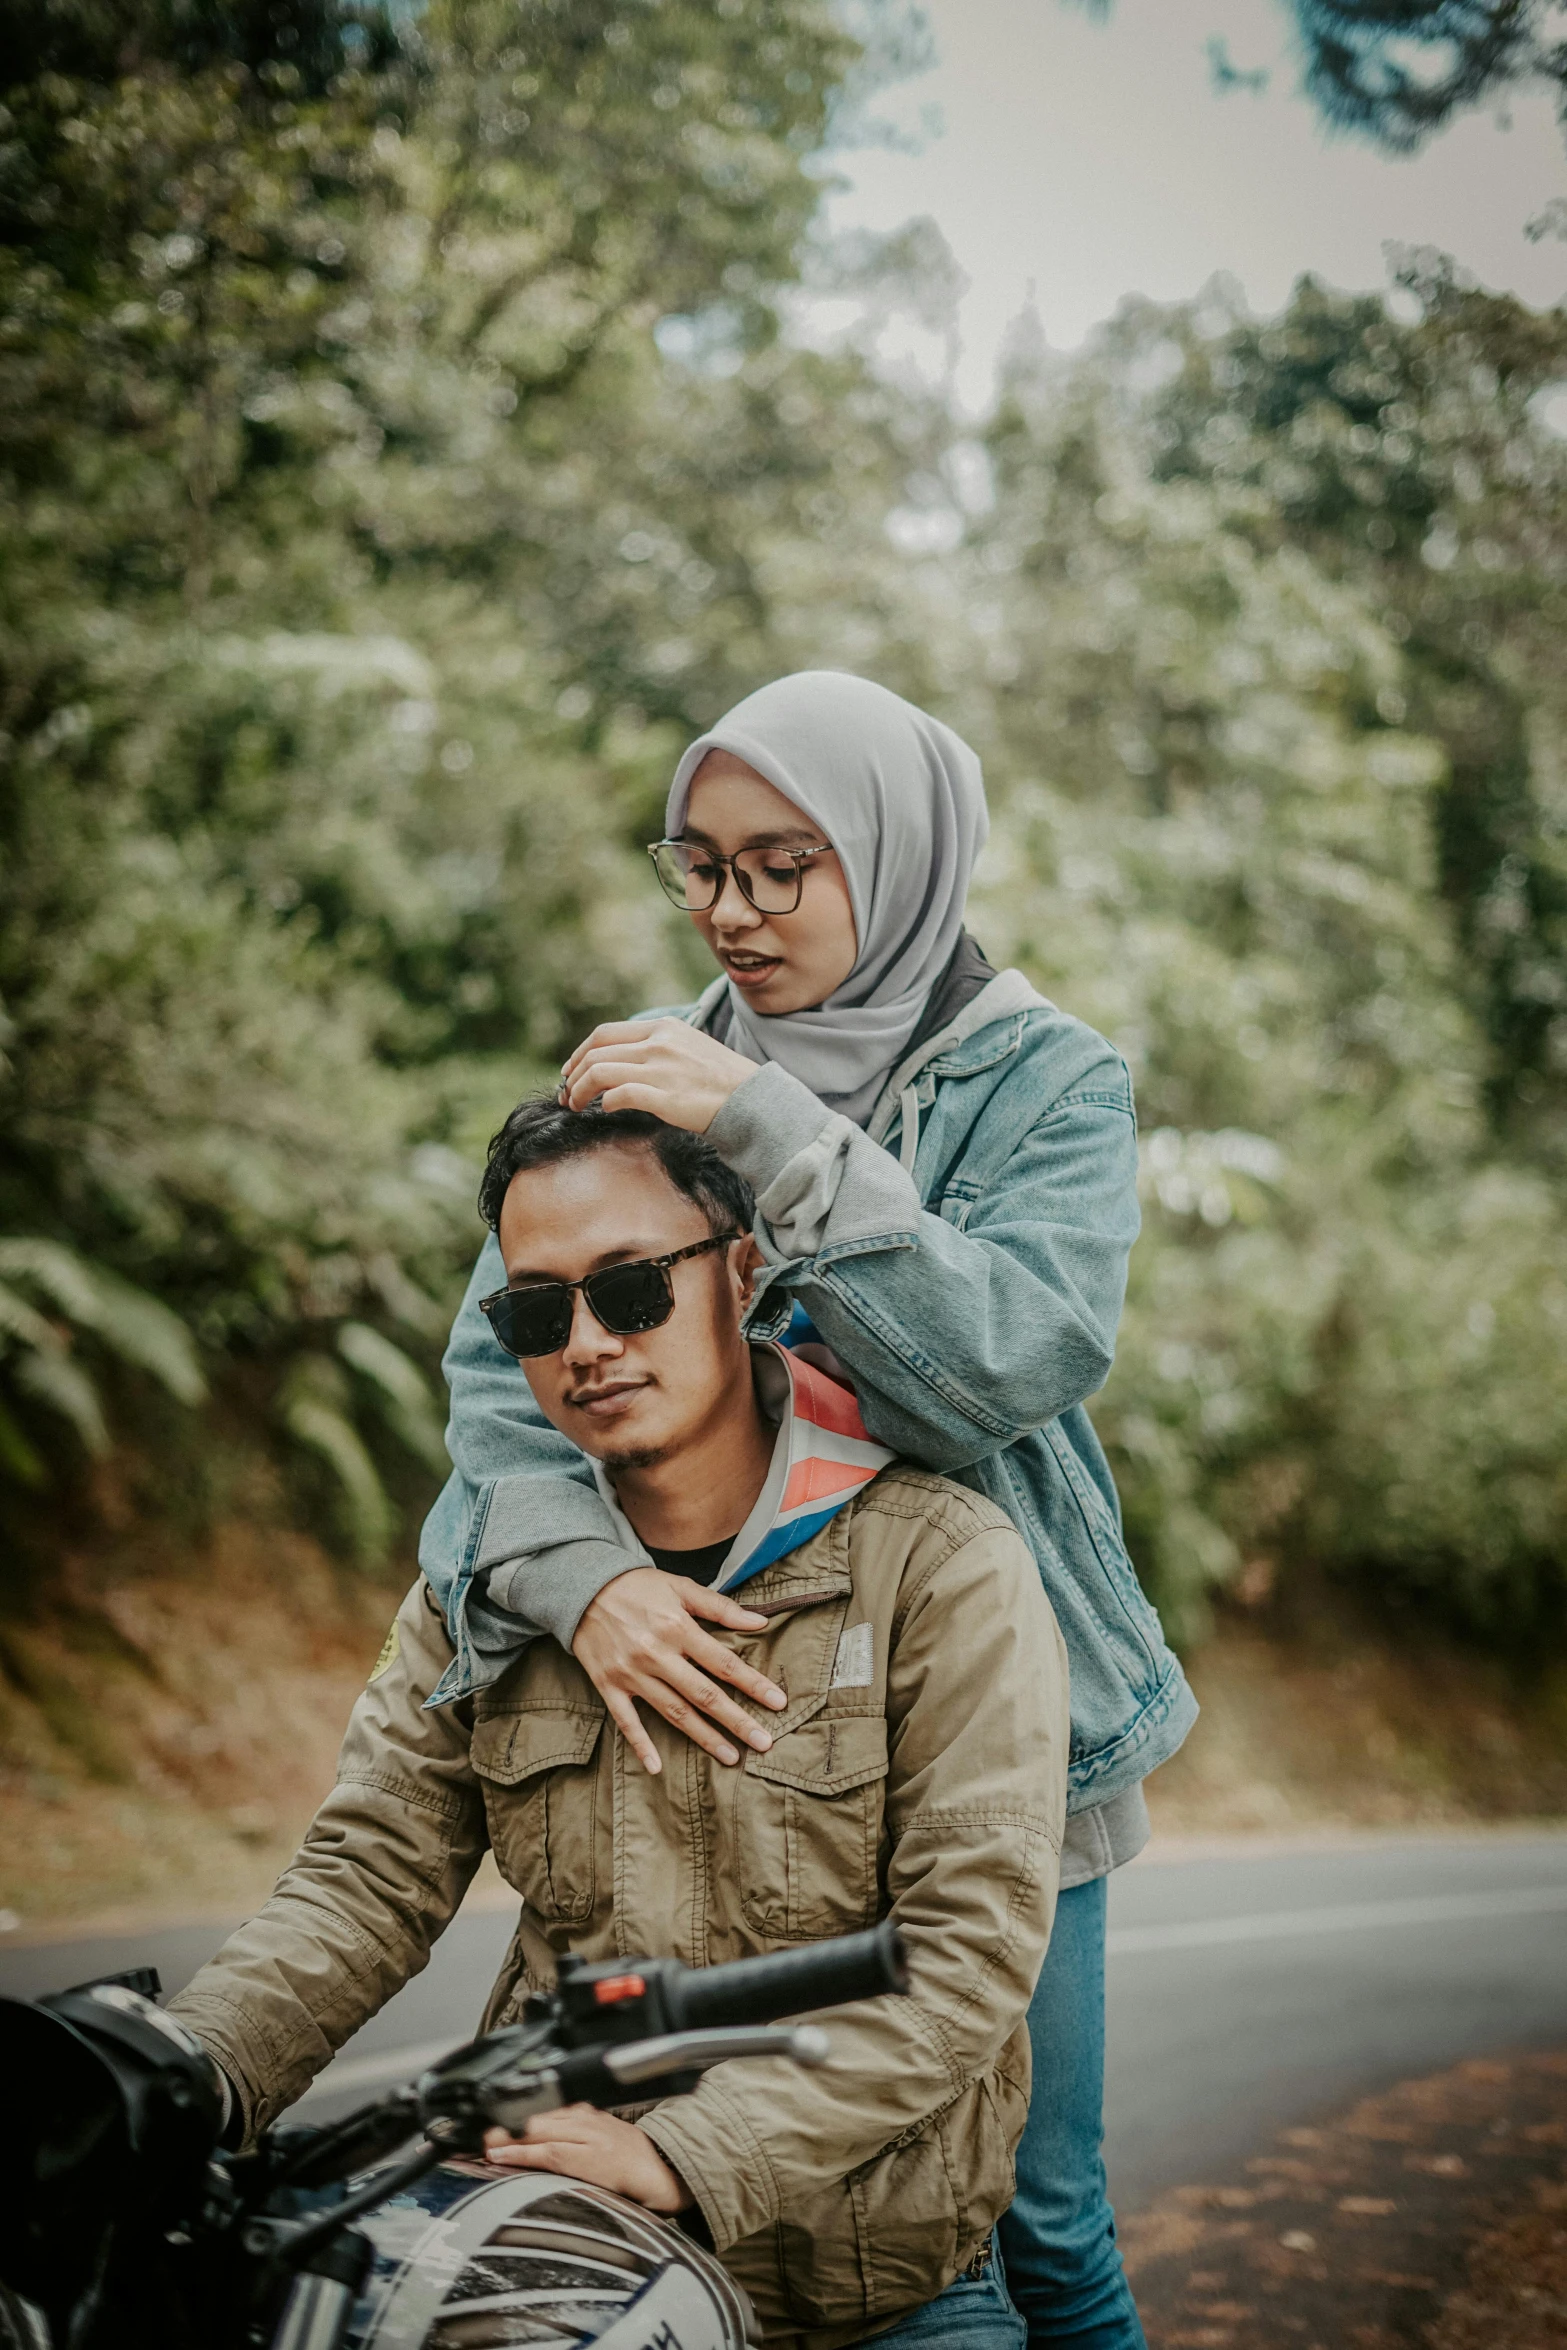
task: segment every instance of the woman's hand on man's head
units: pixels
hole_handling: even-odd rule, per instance
[[[560,1098],[571,1109],[582,1110],[598,1099],[607,1111],[641,1110],[695,1133],[705,1133],[723,1105],[758,1066],[677,1017],[660,1017],[652,1020],[601,1023],[574,1051],[562,1068]]]

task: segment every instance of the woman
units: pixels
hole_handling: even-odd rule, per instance
[[[1127,1560],[1111,1474],[1082,1404],[1107,1376],[1137,1218],[1133,1105],[1127,1070],[1105,1041],[1042,999],[1016,971],[994,973],[961,924],[969,878],[988,826],[978,759],[951,730],[868,680],[810,671],[762,688],[691,746],[678,766],[655,859],[665,891],[686,908],[723,970],[694,1007],[597,1028],[564,1065],[563,1100],[641,1109],[705,1135],[757,1193],[756,1239],[767,1260],[749,1330],[830,1351],[874,1437],[998,1501],[1029,1540],[1067,1643],[1073,1684],[1072,1781],[1056,1930],[1030,2015],[1036,2076],[1014,2207],[1002,2231],[1007,2283],[1034,2342],[1132,2350],[1144,2340],[1117,2254],[1100,2158],[1105,1880],[1147,1837],[1141,1782],[1184,1738],[1196,1707]],[[504,1282],[492,1240],[481,1257],[448,1353],[455,1473],[425,1529],[420,1562],[446,1608],[458,1658],[433,1703],[497,1677],[527,1638],[546,1631],[571,1648],[649,1769],[658,1765],[635,1708],[648,1702],[726,1762],[769,1739],[724,1686],[768,1707],[785,1699],[701,1627],[754,1628],[757,1619],[692,1576],[628,1571],[582,1457],[523,1408],[524,1387],[491,1341],[476,1300]]]

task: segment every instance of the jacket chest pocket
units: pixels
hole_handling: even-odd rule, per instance
[[[779,1737],[767,1755],[749,1753],[742,1770],[724,1776],[733,1808],[734,1844],[741,1910],[752,1928],[771,1937],[798,1941],[829,1937],[873,1923],[879,1908],[878,1854],[888,1760],[885,1717],[818,1716]]]
[[[483,1791],[492,1848],[500,1871],[543,1921],[577,1925],[590,1918],[595,1904],[599,1784],[598,1747],[605,1719],[603,1710],[563,1709],[487,1717],[475,1723],[469,1754]]]

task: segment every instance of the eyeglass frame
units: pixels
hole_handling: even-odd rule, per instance
[[[706,859],[732,877],[747,903],[766,919],[776,918],[798,911],[803,895],[804,867],[809,860],[834,851],[831,842],[803,849],[762,844],[727,855],[703,848]],[[737,862],[740,855],[764,853],[791,860],[795,869],[795,896],[790,906],[781,910],[760,906]],[[722,881],[705,906],[692,906],[684,898],[676,899],[670,892],[657,862],[659,850],[670,848],[692,848],[702,845],[667,837],[646,846],[663,894],[680,910],[688,912],[709,912],[721,900],[727,882]]]
[[[571,1336],[571,1321],[560,1343],[524,1357],[507,1346],[495,1328],[492,1311],[509,1298],[547,1291],[564,1292],[568,1299],[579,1293],[586,1296],[590,1311],[608,1333],[616,1337],[639,1336],[666,1326],[677,1305],[668,1269],[681,1261],[703,1255],[745,1237],[739,1230],[730,1230],[679,1250],[648,1258],[625,1260],[601,1267],[577,1281],[546,1281],[522,1283],[499,1290],[478,1301],[499,1345],[516,1361],[541,1360],[548,1355],[561,1353]],[[606,1276],[631,1271],[659,1271],[669,1310],[658,1321],[631,1331],[617,1331],[605,1321],[593,1301],[590,1284]]]

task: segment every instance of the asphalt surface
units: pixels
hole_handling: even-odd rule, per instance
[[[1279,2129],[1329,2114],[1355,2097],[1473,2056],[1567,2045],[1567,1834],[1392,1841],[1174,1861],[1143,1859],[1117,1873],[1111,1884],[1108,1999],[1107,2158],[1116,2203],[1133,2211],[1167,2186],[1220,2176]],[[454,1923],[427,1969],[357,2035],[315,2086],[303,2110],[323,2119],[389,2087],[472,2030],[509,1938],[510,1918],[500,1909],[468,1909]],[[214,1926],[52,1943],[0,1944],[0,1994],[25,1997],[132,1965],[157,1965],[167,1992],[181,1986],[221,1941],[224,1929]]]
[[[1567,2045],[1567,1835],[1382,1844],[1238,1859],[1132,1864],[1112,1879],[1107,2008],[1107,2162],[1117,2205],[1131,2212],[1169,2186],[1221,2177],[1280,2129],[1329,2115],[1353,2099],[1475,2056]]]

